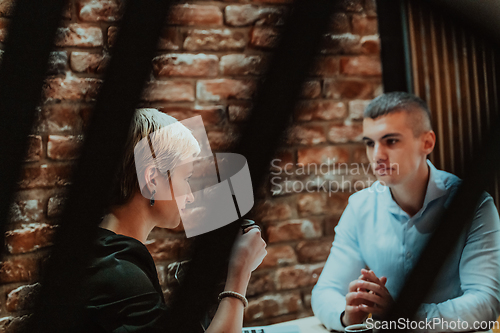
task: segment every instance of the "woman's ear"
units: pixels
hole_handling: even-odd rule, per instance
[[[155,167],[153,166],[148,166],[144,172],[144,175],[146,186],[151,194],[156,187],[156,181],[155,179],[158,173],[157,172]]]
[[[435,146],[436,140],[436,136],[433,130],[431,130],[423,134],[423,146],[422,148],[425,155],[426,155],[430,154],[433,150]]]

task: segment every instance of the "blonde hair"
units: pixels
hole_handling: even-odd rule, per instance
[[[111,203],[112,206],[122,205],[128,202],[136,192],[141,190],[137,176],[143,177],[145,171],[148,167],[152,166],[159,169],[158,171],[167,176],[167,170],[172,171],[183,159],[197,155],[200,151],[200,147],[197,141],[189,129],[172,117],[153,108],[145,108],[136,110],[131,126],[125,148],[124,160],[116,177],[115,186]],[[146,145],[139,143],[145,138],[149,138]]]

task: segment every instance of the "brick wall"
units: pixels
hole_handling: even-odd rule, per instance
[[[268,244],[268,255],[253,276],[248,291],[250,303],[245,316],[246,324],[272,323],[310,315],[310,292],[321,271],[334,236],[333,231],[355,181],[367,181],[366,175],[352,172],[352,163],[365,163],[364,150],[360,142],[362,111],[368,100],[381,92],[379,45],[374,0],[341,0],[332,20],[329,33],[324,36],[324,45],[302,93],[302,99],[294,115],[294,123],[271,171],[268,186],[255,190],[258,198],[253,215],[264,227],[264,236]],[[14,332],[19,317],[28,312],[39,269],[50,248],[50,243],[71,177],[71,168],[83,136],[117,30],[116,26],[123,8],[118,0],[70,0],[58,32],[36,125],[30,138],[30,145],[8,227],[5,256],[0,268],[0,326]],[[222,151],[228,147],[245,121],[253,94],[281,30],[291,1],[285,0],[229,1],[193,1],[175,6],[158,44],[158,52],[153,61],[153,72],[143,95],[143,106],[156,107],[180,119],[202,114],[213,150]],[[186,243],[181,231],[154,230],[147,244],[157,264],[161,282],[168,296],[174,264],[182,258]],[[0,42],[4,41],[13,0],[0,0]],[[305,172],[301,165],[320,164],[329,171],[311,169]],[[336,168],[347,164],[351,169]],[[292,189],[287,193],[285,184]],[[329,186],[321,186],[325,180]]]

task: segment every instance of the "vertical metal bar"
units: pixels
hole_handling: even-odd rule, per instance
[[[466,104],[465,113],[466,111],[468,129],[467,133],[469,133],[468,148],[469,154],[465,157],[469,160],[472,156],[472,153],[474,146],[473,126],[472,117],[472,103],[470,83],[469,72],[469,65],[468,61],[469,57],[469,54],[467,46],[468,45],[467,40],[468,36],[464,30],[462,30],[462,37],[463,67],[462,72],[464,76],[463,83],[462,91],[465,93],[464,100]]]
[[[482,131],[481,126],[481,113],[480,96],[478,80],[477,55],[477,49],[476,42],[475,38],[471,36],[471,46],[472,66],[473,94],[475,103],[473,112],[475,115],[476,129],[478,141],[477,140],[476,144],[481,144],[480,140]]]
[[[443,139],[439,140],[438,141],[439,160],[438,167],[446,169],[446,160],[444,155],[445,149],[444,142],[444,138],[443,114],[441,94],[441,86],[440,65],[438,56],[438,52],[439,54],[436,38],[435,15],[432,11],[430,14],[430,29],[431,49],[433,68],[433,78],[432,83],[434,87],[435,104],[432,105],[432,110],[437,116],[437,128],[438,136],[443,138]]]
[[[379,32],[381,42],[382,79],[385,92],[398,91],[412,91],[411,65],[410,56],[408,47],[409,43],[408,38],[408,21],[406,15],[405,5],[403,0],[392,1],[376,0]]]
[[[447,144],[449,156],[447,156],[447,160],[449,161],[450,165],[448,169],[451,173],[456,173],[455,157],[454,154],[455,150],[454,139],[453,116],[453,104],[452,100],[451,79],[451,72],[449,68],[451,63],[448,52],[449,41],[445,33],[446,22],[440,16],[441,26],[440,32],[441,34],[441,41],[442,55],[441,65],[443,68],[443,73],[445,97],[446,101],[443,105],[446,112],[446,116],[447,120],[446,122],[447,130]]]
[[[483,111],[484,113],[485,111],[485,116],[486,128],[489,128],[491,119],[490,114],[492,112],[490,102],[490,88],[488,83],[488,79],[487,62],[486,56],[485,41],[483,40],[481,44],[482,69],[482,74],[484,82],[483,81],[484,87],[484,95],[485,107]]]
[[[458,140],[458,145],[457,150],[460,156],[459,175],[462,176],[464,171],[465,158],[464,139],[464,132],[463,109],[461,99],[462,101],[461,84],[460,70],[459,65],[460,65],[459,50],[459,46],[457,42],[457,29],[454,25],[452,28],[452,38],[451,36],[453,47],[453,66],[455,81],[454,89],[455,93],[455,98],[454,105],[456,109],[455,116],[457,120]]]
[[[420,74],[418,64],[418,60],[416,60],[421,58],[417,48],[417,33],[416,18],[414,12],[414,6],[411,1],[406,0],[406,6],[408,14],[408,29],[410,37],[410,43],[412,72],[413,76],[413,82],[412,86],[413,90],[411,92],[418,96],[422,96],[422,92],[420,88]]]

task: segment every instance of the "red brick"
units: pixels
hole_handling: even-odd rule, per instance
[[[179,258],[181,250],[184,244],[182,239],[152,239],[146,241],[145,244],[152,256],[155,261],[174,260]]]
[[[228,116],[230,121],[233,122],[240,122],[245,121],[248,117],[249,116],[251,107],[248,105],[241,105],[233,104],[228,106]]]
[[[117,34],[119,29],[115,26],[109,26],[107,30],[107,43],[109,47],[112,47],[114,44],[116,40]]]
[[[319,166],[323,164],[328,165],[328,166],[340,163],[347,163],[349,160],[349,150],[344,147],[340,146],[326,146],[328,147],[312,148],[307,148],[298,150],[298,164],[304,165],[313,164],[317,165],[319,171]]]
[[[13,0],[0,0],[0,16],[4,17],[5,16],[10,16],[12,13],[12,9],[13,11],[15,1]]]
[[[294,1],[292,0],[253,0],[253,2],[258,3],[263,3],[280,4],[286,4],[291,3]],[[223,0],[226,1],[233,1],[231,0]],[[244,0],[243,2],[247,1],[248,0]]]
[[[83,136],[67,136],[53,135],[49,135],[48,139],[47,148],[47,156],[54,160],[67,160],[74,159],[78,158],[79,154],[79,150],[83,142]]]
[[[355,100],[349,102],[349,118],[355,120],[362,120],[363,118],[363,114],[365,109],[371,101],[363,100]]]
[[[305,239],[316,238],[321,236],[321,227],[319,223],[315,220],[303,219],[297,220],[291,220],[282,222],[275,225],[269,226],[267,230],[268,239],[269,243],[280,242],[278,241],[298,240]]]
[[[335,234],[334,229],[337,225],[340,219],[340,215],[336,215],[338,216],[329,216],[325,217],[324,222],[324,232],[325,236],[334,236]]]
[[[176,51],[181,49],[182,41],[180,34],[177,28],[173,28],[171,27],[169,28],[164,28],[161,33],[160,36],[158,43],[157,48],[161,50]]]
[[[327,198],[327,209],[326,213],[330,214],[331,215],[341,215],[343,212],[348,203],[348,199],[350,195],[349,193],[337,192],[339,193],[329,193],[328,197]]]
[[[347,33],[351,31],[351,25],[348,16],[343,12],[335,12],[331,17],[330,22],[330,26],[329,31],[332,33],[338,34]]]
[[[29,310],[33,308],[35,304],[35,300],[40,290],[41,285],[38,283],[34,284],[21,286],[11,291],[7,296],[6,304],[7,311],[11,312],[18,311]]]
[[[61,215],[64,207],[64,203],[66,198],[63,196],[54,196],[49,198],[47,208],[47,213],[48,217],[53,217]]]
[[[297,265],[289,267],[279,268],[276,272],[276,286],[278,290],[282,290],[293,289],[302,287],[311,286],[315,284],[324,265],[324,263],[320,264],[310,265]]]
[[[247,44],[246,35],[243,31],[226,29],[194,29],[187,32],[183,45],[185,50],[190,51],[220,51],[243,50]]]
[[[159,110],[168,114],[179,120],[182,120],[200,115],[202,119],[205,126],[218,126],[222,121],[223,106],[205,106],[195,105],[194,107],[174,106],[168,106],[159,108]]]
[[[352,28],[354,34],[363,35],[374,35],[378,33],[377,19],[373,17],[370,17],[365,14],[353,14],[352,19]]]
[[[241,99],[246,100],[251,99],[256,87],[255,81],[251,80],[216,79],[212,80],[201,80],[197,82],[197,99],[204,101],[219,101],[227,99]]]
[[[272,7],[256,6],[248,4],[246,5],[230,5],[225,7],[225,23],[232,26],[245,26],[254,24],[261,25],[281,25],[285,22],[283,20],[285,13],[285,9],[281,7]]]
[[[297,208],[298,212],[301,217],[309,215],[319,215],[324,213],[326,202],[323,193],[303,193],[299,195],[297,201]]]
[[[316,58],[313,70],[311,72],[312,75],[320,76],[324,77],[325,76],[333,76],[339,74],[340,61],[338,57],[328,56]]]
[[[68,61],[68,57],[66,52],[64,51],[55,51],[50,53],[49,61],[48,66],[47,75],[58,75],[66,73],[66,69]]]
[[[153,81],[148,83],[143,93],[143,100],[150,102],[157,101],[194,101],[194,87],[192,81],[179,80],[171,81]]]
[[[263,261],[259,267],[260,268],[267,268],[285,266],[297,263],[297,259],[294,251],[292,247],[288,245],[278,245],[274,246],[269,246],[266,248],[267,254]]]
[[[365,0],[364,9],[365,7],[365,12],[370,16],[377,16],[376,5],[376,0]]]
[[[70,64],[71,68],[74,72],[83,73],[94,73],[99,74],[103,73],[111,57],[106,53],[102,54],[100,53],[96,53],[80,52],[76,51],[71,53],[70,60]]]
[[[89,102],[94,101],[97,96],[102,80],[91,78],[80,78],[72,76],[68,76],[65,78],[57,78],[47,79],[44,86],[44,97],[49,101],[55,101],[57,102],[61,100],[84,101]]]
[[[337,2],[336,1],[336,6],[340,9],[344,11],[353,12],[361,12],[363,9],[363,5],[364,1],[362,0],[341,0]]]
[[[369,99],[374,97],[374,93],[376,86],[373,82],[366,80],[339,79],[335,78],[336,79],[325,79],[324,84],[324,94],[326,98],[343,99],[341,98],[352,99]]]
[[[161,50],[175,51],[180,50],[181,41],[179,34],[178,29],[174,27],[169,27],[162,30],[158,43],[157,48]],[[110,26],[107,31],[107,43],[109,47],[113,46],[116,40],[118,29],[116,26]]]
[[[42,145],[42,140],[41,136],[37,135],[29,135],[28,140],[29,143],[28,150],[27,154],[24,160],[28,162],[39,161],[42,157],[43,150]]]
[[[320,240],[302,241],[297,246],[297,250],[299,261],[302,263],[306,263],[324,261],[328,258],[332,244],[332,239],[324,239]]]
[[[313,145],[322,143],[326,142],[326,139],[324,129],[322,126],[312,125],[295,126],[289,130],[288,137],[288,144],[293,145]]]
[[[31,314],[26,314],[28,315],[24,315],[17,317],[12,317],[12,316],[0,318],[0,329],[4,332],[25,332],[29,326],[28,326],[31,322]]]
[[[30,223],[42,220],[43,214],[43,208],[40,200],[32,199],[30,200],[20,200],[16,201],[11,205],[9,214],[9,223]]]
[[[61,165],[57,164],[49,165],[44,164],[39,166],[33,166],[25,167],[22,171],[21,179],[18,186],[22,189],[39,188],[43,187],[64,186],[69,185],[71,173],[71,166],[66,164]]]
[[[211,149],[215,151],[224,151],[230,148],[233,143],[235,142],[236,138],[235,134],[233,132],[213,131],[209,131],[207,135],[208,135],[208,139],[210,144]]]
[[[7,231],[5,236],[6,246],[9,252],[13,254],[17,254],[31,252],[44,247],[50,246],[55,228],[55,226],[49,225],[44,223],[40,224],[33,224],[23,225],[21,229]]]
[[[0,18],[0,42],[5,42],[5,41],[7,34],[8,28],[10,21],[10,20],[2,18]]]
[[[259,48],[269,49],[275,47],[277,44],[280,32],[279,29],[271,27],[254,26],[251,32],[250,39],[250,45],[254,47]]]
[[[350,33],[338,34],[333,34],[329,33],[324,36],[323,41],[323,45],[321,51],[322,53],[341,54],[356,54],[361,52],[360,38],[358,35],[354,35]]]
[[[20,257],[4,260],[0,265],[0,283],[4,284],[7,283],[33,281],[37,276],[39,266],[37,260],[33,258],[25,257]]]
[[[264,222],[275,221],[286,220],[291,218],[293,214],[293,210],[287,203],[274,200],[269,200],[255,205],[252,211],[256,218],[257,222]]]
[[[196,77],[217,76],[219,62],[218,57],[214,55],[198,54],[169,54],[157,56],[153,60],[153,70],[156,77],[168,77],[179,76]]]
[[[353,160],[354,162],[366,164],[370,162],[369,161],[366,154],[366,149],[364,145],[360,145],[354,149],[353,154]]]
[[[284,294],[279,294],[265,295],[250,301],[248,306],[245,310],[245,321],[250,321],[268,318],[290,313],[296,312],[302,309],[302,300],[299,292],[292,292]]]
[[[275,154],[275,158],[271,161],[271,169],[274,173],[278,172],[282,172],[284,170],[292,170],[293,168],[294,162],[294,158],[293,153],[289,151],[281,150]]]
[[[307,309],[311,309],[311,297],[312,289],[314,289],[310,287],[305,290],[302,291],[303,303],[305,308]]]
[[[62,27],[58,28],[55,41],[55,45],[61,47],[98,47],[103,45],[103,36],[101,28],[90,26],[81,25],[76,23],[72,23],[66,27]]]
[[[347,110],[345,104],[341,102],[327,101],[308,101],[306,102],[301,102],[297,107],[295,114],[296,119],[299,121],[324,120],[340,120],[346,118]]]
[[[247,297],[253,296],[264,293],[270,291],[274,290],[274,282],[272,277],[272,273],[265,272],[265,273],[254,272],[251,276],[247,289],[246,293]]]
[[[212,5],[205,5],[185,4],[180,5],[176,5],[172,7],[167,20],[167,24],[178,25],[223,25],[223,19],[222,12],[219,7]]]
[[[320,81],[314,80],[310,81],[306,81],[303,85],[303,89],[301,95],[301,97],[308,99],[313,99],[319,97],[321,94],[321,85]]]
[[[345,57],[341,58],[341,73],[346,75],[371,76],[380,76],[382,72],[380,59],[377,57],[361,56],[356,57]]]
[[[221,57],[220,63],[221,73],[223,75],[262,75],[267,68],[268,62],[268,58],[260,55],[234,54],[229,54]]]
[[[362,140],[362,125],[356,125],[345,124],[341,125],[333,125],[329,128],[328,133],[328,140],[334,143],[358,142]]]
[[[120,19],[122,15],[124,7],[124,3],[120,0],[78,0],[76,3],[77,10],[79,19],[83,21],[92,22],[97,22],[101,21],[108,22],[112,22],[116,21]]]
[[[371,54],[380,55],[380,40],[378,36],[364,36],[363,38],[362,36],[360,43],[361,43],[362,53],[365,54]]]
[[[63,131],[76,132],[81,131],[83,125],[82,120],[80,113],[80,109],[77,105],[71,104],[60,103],[58,104],[54,104],[43,106],[41,111],[41,115],[43,126],[44,131],[53,132],[59,132]]]

